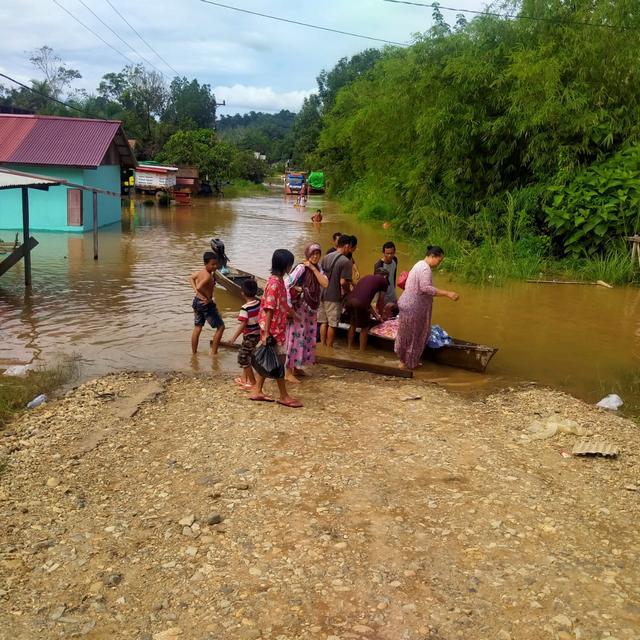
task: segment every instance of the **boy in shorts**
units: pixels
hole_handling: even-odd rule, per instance
[[[202,270],[192,273],[188,279],[195,293],[192,305],[194,312],[194,326],[191,339],[192,353],[197,353],[199,338],[205,323],[208,322],[212,328],[216,330],[211,347],[212,353],[216,355],[225,327],[222,318],[215,303],[213,295],[215,283],[214,273],[218,265],[217,254],[208,250],[203,256],[204,266]]]
[[[260,327],[258,321],[260,302],[256,297],[258,288],[256,280],[250,279],[243,282],[241,288],[245,304],[242,305],[238,318],[240,325],[228,343],[233,345],[241,333],[244,338],[238,355],[238,363],[242,370],[242,375],[234,380],[242,389],[249,390],[255,385],[256,381],[251,363],[251,357],[260,339]]]

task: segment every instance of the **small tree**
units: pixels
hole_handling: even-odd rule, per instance
[[[198,168],[200,176],[213,182],[230,178],[231,172],[231,166],[233,158],[233,149],[228,145],[217,140],[214,132],[208,129],[200,129],[193,131],[179,131],[172,135],[157,156],[157,161],[185,165],[192,165]]]

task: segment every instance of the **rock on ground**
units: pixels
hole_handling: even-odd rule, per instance
[[[313,379],[301,385],[302,411],[247,400],[228,378],[158,377],[145,374],[118,374],[87,383],[62,398],[23,415],[0,434],[0,459],[8,460],[0,480],[0,634],[1,638],[179,639],[222,638],[418,640],[561,639],[640,638],[638,424],[598,410],[561,393],[542,390],[508,391],[472,401],[414,382],[318,368]],[[565,457],[577,437],[567,434],[533,442],[524,437],[531,422],[555,415],[569,419],[622,448],[618,459]],[[414,402],[401,402],[408,396],[422,396]]]

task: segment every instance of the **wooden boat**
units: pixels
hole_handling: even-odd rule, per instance
[[[426,347],[422,356],[426,359],[444,365],[484,373],[490,361],[498,350],[497,348],[453,338],[452,344],[437,349]],[[266,281],[248,272],[228,266],[229,271],[226,275],[216,270],[214,277],[217,283],[231,293],[241,298],[242,283],[248,279],[255,279],[258,283],[258,295],[262,295]],[[368,344],[387,351],[394,351],[394,339],[369,333]],[[338,332],[346,336],[349,327],[348,323],[340,322]]]
[[[19,245],[19,236],[17,232],[13,242],[4,242],[0,239],[0,254],[5,254],[12,253]]]
[[[490,361],[498,350],[497,348],[466,341],[452,337],[452,344],[437,349],[426,346],[422,357],[428,360],[444,365],[484,373]],[[387,351],[393,351],[395,342],[393,339],[369,333],[368,344]],[[340,323],[339,328],[340,333],[346,335],[349,325],[345,323]]]
[[[250,273],[233,267],[227,267],[228,272],[224,274],[219,270],[215,270],[214,278],[217,283],[230,293],[240,297],[242,296],[242,283],[251,279],[255,279],[258,284],[258,296],[262,296],[266,281],[257,277]]]

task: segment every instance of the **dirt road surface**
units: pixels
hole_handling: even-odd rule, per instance
[[[636,639],[640,637],[639,425],[556,392],[536,389],[508,390],[476,401],[460,398],[432,385],[320,368],[299,390],[306,408],[299,410],[250,401],[226,378],[118,374],[92,381],[24,415],[0,433],[0,597],[0,637],[8,639],[59,638],[173,640],[201,639],[436,640]],[[551,417],[574,420],[583,430],[621,448],[618,458],[570,456],[578,435],[560,434],[541,441],[526,437],[531,424]]]

